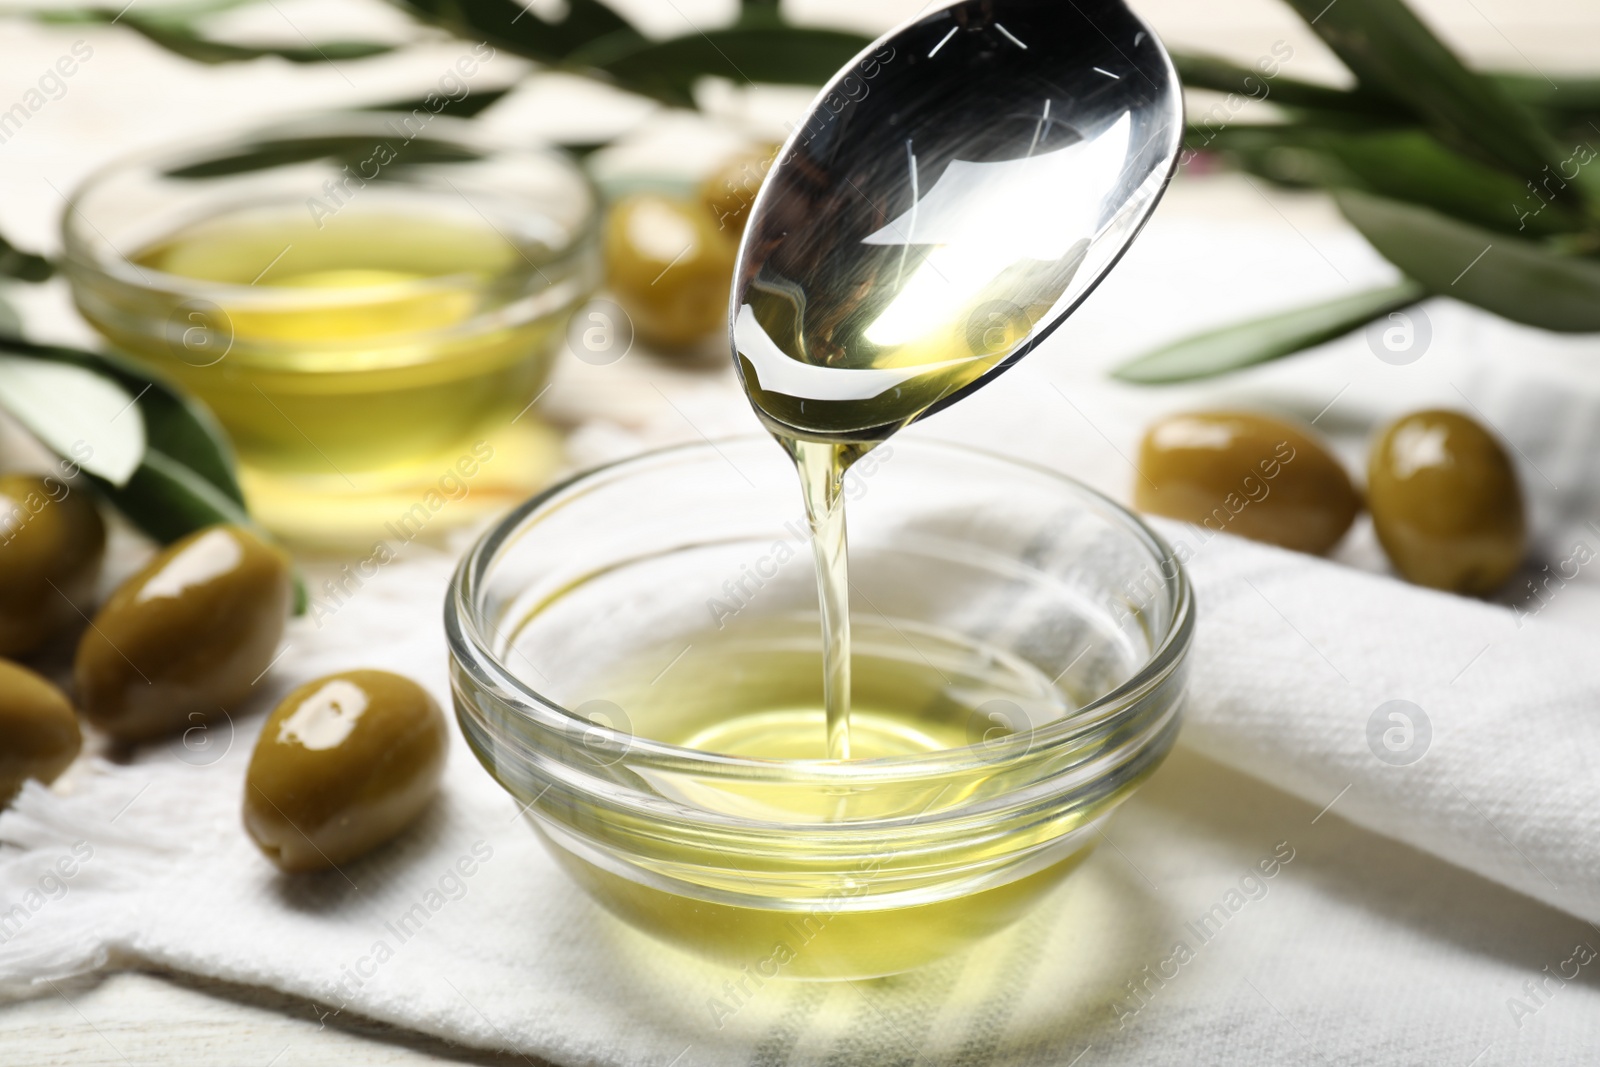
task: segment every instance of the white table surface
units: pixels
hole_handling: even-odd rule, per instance
[[[426,44],[407,56],[340,63],[338,69],[286,68],[270,63],[204,69],[167,56],[124,30],[99,27],[56,29],[0,22],[0,101],[15,100],[73,39],[89,38],[97,52],[63,96],[0,150],[0,231],[19,243],[52,249],[61,204],[51,186],[66,191],[92,166],[127,148],[207,123],[225,127],[282,110],[379,100],[418,90],[457,50],[447,43]],[[208,1063],[288,1067],[293,1064],[533,1063],[525,1056],[455,1048],[442,1041],[348,1016],[331,1016],[312,1003],[271,991],[176,975],[120,971],[61,983],[41,998],[0,1005],[0,1062],[6,1065]],[[1600,70],[1600,2],[1582,0],[1413,0],[1455,46],[1487,64],[1546,72]],[[1172,44],[1251,61],[1282,39],[1296,51],[1286,71],[1298,77],[1339,77],[1338,65],[1287,9],[1271,0],[1140,0],[1134,4]],[[1318,198],[1267,194],[1232,177],[1178,182],[1161,211],[1166,216],[1292,227],[1309,240],[1343,229],[1335,214]],[[234,18],[294,40],[291,29],[354,25],[408,31],[374,0],[286,0]],[[794,7],[816,17],[876,30],[919,10],[922,0],[811,0]],[[689,20],[711,22],[732,5],[711,0],[632,0],[624,6],[660,33],[683,32]],[[57,292],[22,298],[31,326],[64,338],[87,337]],[[661,377],[669,391],[684,384],[675,372]]]

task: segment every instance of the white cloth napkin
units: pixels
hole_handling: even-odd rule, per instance
[[[1204,530],[1163,522],[1171,543],[1196,546],[1191,567],[1203,618],[1194,650],[1193,704],[1184,741],[1205,754],[1317,805],[1592,922],[1600,921],[1600,683],[1591,633],[1520,618],[1502,608],[1429,591],[1291,553],[1221,537],[1203,543]]]
[[[1230,1025],[1261,1028],[1276,1011],[1295,1021],[1236,1063],[1276,1062],[1324,1039],[1348,1062],[1390,1061],[1418,1031],[1372,997],[1388,978],[1416,985],[1407,996],[1454,1005],[1426,1013],[1429,1036],[1461,1061],[1538,1023],[1542,1048],[1574,1052],[1593,1039],[1594,967],[1570,962],[1579,943],[1600,944],[1591,928],[1342,823],[1350,820],[1591,922],[1600,917],[1600,786],[1588,762],[1600,751],[1600,677],[1587,635],[1535,621],[1519,630],[1511,613],[1273,549],[1165,523],[1172,540],[1195,547],[1190,565],[1202,607],[1184,744],[1304,799],[1302,804],[1183,753],[1134,801],[1095,859],[1024,925],[964,959],[877,984],[731,986],[738,977],[657,945],[608,918],[567,881],[462,743],[453,747],[443,799],[412,834],[344,871],[291,880],[275,873],[240,829],[241,780],[260,715],[244,716],[121,765],[81,764],[56,792],[31,785],[0,819],[1,977],[12,989],[113,963],[158,966],[301,993],[323,1013],[354,1012],[481,1046],[514,1048],[562,1064],[986,1062],[1062,1065],[1091,1045],[1099,1062],[1178,1062],[1196,1040],[1221,1049]],[[309,676],[356,665],[387,667],[418,677],[447,700],[439,606],[450,567],[445,554],[418,551],[383,572],[320,627],[297,621],[263,704]],[[1414,701],[1432,725],[1424,756],[1407,767],[1384,762],[1369,742],[1371,714],[1392,698]],[[1345,1030],[1330,1013],[1336,1005],[1374,1020],[1370,1030]],[[1550,984],[1540,1000],[1520,989],[1523,971]],[[1542,977],[1544,963],[1578,981]]]

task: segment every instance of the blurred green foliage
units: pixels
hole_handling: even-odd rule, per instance
[[[1280,187],[1327,189],[1348,221],[1404,274],[1405,282],[1265,317],[1175,342],[1128,362],[1114,373],[1123,380],[1151,383],[1195,379],[1284,356],[1359,328],[1396,310],[1398,294],[1447,295],[1520,323],[1560,332],[1600,332],[1600,78],[1560,79],[1474,71],[1463,64],[1401,0],[1286,0],[1351,71],[1355,84],[1347,91],[1283,78],[1278,62],[1250,68],[1207,57],[1175,56],[1186,86],[1229,95],[1192,115],[1185,147]],[[1232,122],[1247,100],[1266,101],[1278,109],[1276,121]]]
[[[1270,57],[1253,68],[1209,56],[1175,54],[1174,61],[1187,88],[1224,93],[1221,103],[1193,109],[1185,157],[1201,154],[1280,187],[1328,190],[1345,217],[1406,276],[1402,282],[1180,341],[1132,361],[1116,373],[1130,381],[1173,381],[1215,374],[1291,353],[1354,330],[1410,301],[1444,293],[1521,323],[1566,332],[1600,330],[1600,125],[1600,77],[1558,79],[1469,69],[1401,0],[1284,0],[1334,52],[1352,74],[1352,87],[1340,88],[1290,78]],[[538,12],[515,0],[391,0],[423,24],[527,58],[542,67],[585,74],[673,107],[694,107],[696,83],[709,76],[758,83],[821,85],[870,43],[859,34],[789,22],[777,0],[744,0],[731,24],[699,28],[684,18],[683,33],[650,37],[602,0],[564,0],[559,16]],[[29,16],[53,22],[119,23],[179,55],[210,64],[272,57],[298,63],[360,58],[390,51],[391,45],[344,40],[281,48],[215,40],[203,32],[207,18],[255,0],[193,0],[159,7],[28,10]],[[49,263],[0,243],[0,274],[32,281],[49,275]],[[505,90],[492,88],[451,106],[463,118],[498,100]],[[1234,121],[1249,100],[1271,104],[1272,120]]]

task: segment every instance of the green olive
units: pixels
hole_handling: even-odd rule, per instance
[[[664,348],[682,348],[725,328],[737,245],[733,239],[718,230],[718,223],[699,204],[654,194],[638,194],[619,201],[609,212],[605,230],[605,250],[610,288],[632,319],[636,333],[644,342]]]
[[[1424,586],[1473,595],[1487,595],[1505,583],[1522,561],[1526,545],[1526,526],[1521,489],[1511,461],[1495,437],[1469,417],[1452,411],[1428,410],[1405,416],[1383,430],[1369,460],[1369,504],[1377,536],[1396,569],[1408,580]]]
[[[26,779],[32,778],[48,785],[75,759],[81,747],[81,734],[73,708],[61,691],[44,678],[14,663],[0,659],[0,807],[9,802]]]
[[[0,656],[27,655],[75,623],[81,625],[98,577],[105,543],[105,528],[89,495],[58,480],[19,475],[0,476]]]
[[[698,197],[722,231],[736,240],[742,233],[753,201],[772,163],[777,148],[770,146],[738,153],[726,160],[701,182]]]
[[[248,833],[268,857],[285,871],[296,872],[335,866],[355,858],[395,836],[420,814],[436,793],[445,763],[448,729],[440,707],[426,691],[409,679],[382,671],[358,670],[325,677],[297,688],[278,705],[263,727],[247,771],[243,818]]]
[[[1320,554],[1332,548],[1344,536],[1361,507],[1361,498],[1342,465],[1306,426],[1263,415],[1234,412],[1203,412],[1168,416],[1150,427],[1141,444],[1135,490],[1135,505],[1145,511],[1301,551]]]
[[[273,660],[284,628],[292,590],[288,557],[243,527],[224,525],[204,529],[168,547],[114,592],[81,638],[74,666],[77,690],[83,713],[93,724],[120,740],[142,740],[187,726],[226,711],[246,697]]]

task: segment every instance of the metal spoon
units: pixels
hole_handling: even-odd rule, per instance
[[[752,206],[740,250],[731,307],[735,361],[753,404],[768,428],[783,436],[822,441],[875,441],[973,391],[1021,358],[1060,325],[1113,266],[1150,215],[1175,167],[1183,128],[1182,93],[1171,61],[1153,33],[1118,0],[962,0],[908,23],[878,40],[828,83],[782,148]]]

